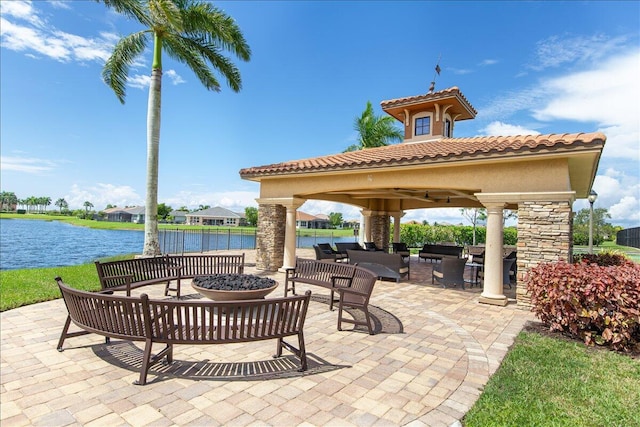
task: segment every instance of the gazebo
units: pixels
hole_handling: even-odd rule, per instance
[[[487,208],[487,222],[484,286],[479,302],[506,305],[502,280],[503,209],[518,210],[517,303],[529,303],[522,282],[528,270],[541,262],[572,260],[572,203],[577,198],[586,198],[591,190],[606,137],[600,133],[591,133],[453,138],[456,121],[474,119],[476,111],[456,86],[440,91],[381,102],[382,110],[404,124],[405,136],[403,143],[381,147],[242,169],[240,177],[260,183],[257,243],[257,268],[269,271],[295,266],[296,210],[308,199],[333,201],[361,207],[365,239],[384,247],[390,238],[390,217],[394,218],[393,241],[399,241],[400,219],[407,210],[437,208]]]

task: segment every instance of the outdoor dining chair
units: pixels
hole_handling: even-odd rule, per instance
[[[468,259],[464,258],[448,257],[444,256],[442,259],[441,263],[435,266],[432,273],[432,284],[437,282],[446,288],[446,285],[453,285],[460,284],[463,290],[464,288],[464,277],[465,265]]]

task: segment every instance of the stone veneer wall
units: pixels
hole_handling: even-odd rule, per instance
[[[286,223],[286,209],[283,205],[260,204],[258,211],[258,224],[256,238],[256,269],[266,271],[276,271],[283,265]]]
[[[571,205],[568,201],[542,202],[520,202],[518,209],[518,220],[517,269],[518,273],[516,295],[518,305],[530,306],[530,297],[527,292],[524,283],[524,279],[529,270],[540,263],[553,262],[561,260],[570,261],[572,245],[572,214]]]
[[[371,236],[372,240],[376,245],[377,247],[381,248],[389,246],[390,234],[390,219],[389,215],[373,215],[370,217],[371,225]]]

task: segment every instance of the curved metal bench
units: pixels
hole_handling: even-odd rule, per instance
[[[283,347],[295,354],[300,359],[301,371],[308,370],[303,329],[311,294],[308,290],[304,296],[293,296],[281,298],[217,302],[213,301],[151,300],[146,294],[135,297],[83,291],[71,288],[58,277],[56,279],[68,311],[68,315],[57,346],[58,351],[62,351],[65,339],[90,333],[98,334],[110,338],[145,342],[143,357],[139,380],[135,384],[146,385],[149,367],[165,358],[169,364],[173,361],[173,344],[222,344],[277,339],[276,358],[281,356]],[[298,348],[286,342],[284,337],[298,336]],[[158,354],[152,354],[152,345],[158,343],[166,345]],[[83,330],[69,333],[71,322]]]

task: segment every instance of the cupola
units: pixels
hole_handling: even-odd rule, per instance
[[[475,118],[477,112],[460,91],[458,87],[452,87],[436,92],[431,91],[427,94],[382,101],[381,106],[384,111],[399,121],[404,125],[405,133],[404,142],[420,142],[440,139],[444,137],[453,137],[454,128],[457,121],[466,120]]]

